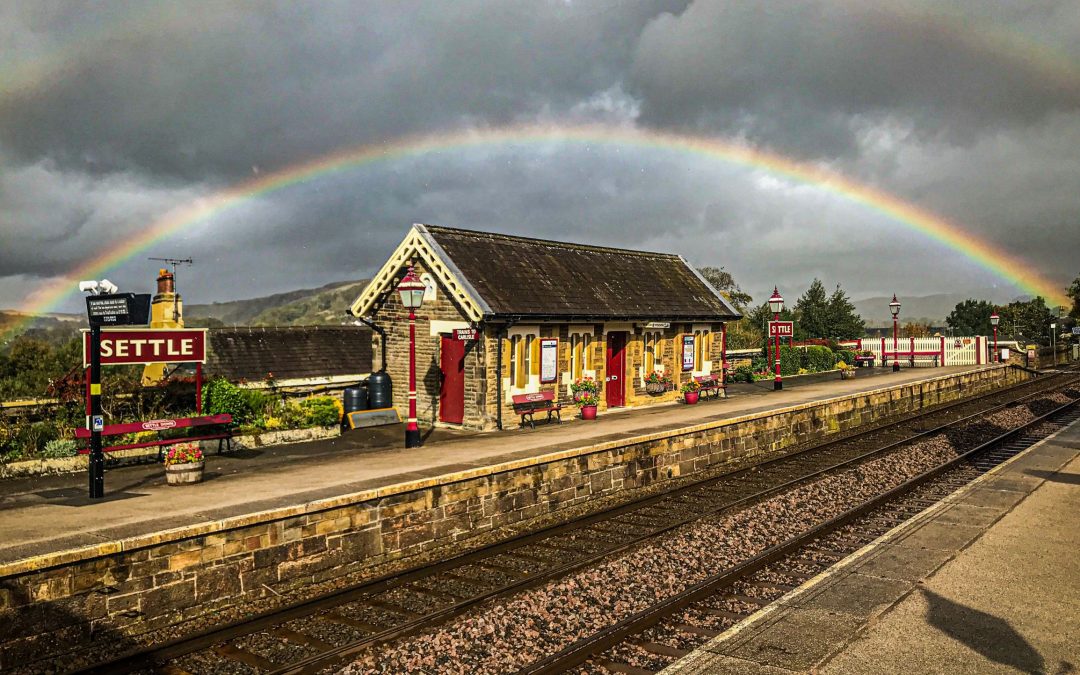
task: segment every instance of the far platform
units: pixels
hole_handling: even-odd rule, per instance
[[[221,520],[414,481],[427,480],[498,464],[754,414],[984,368],[989,366],[956,366],[952,367],[905,369],[897,373],[885,368],[861,369],[858,377],[844,381],[837,376],[788,378],[782,391],[773,391],[772,381],[729,385],[729,398],[689,405],[678,404],[605,412],[595,421],[566,420],[561,424],[538,424],[536,429],[517,429],[518,419],[508,405],[504,411],[504,432],[470,433],[440,429],[431,430],[423,448],[405,450],[402,427],[353,430],[338,438],[242,451],[222,456],[208,455],[204,483],[177,488],[166,485],[160,464],[126,467],[107,470],[104,500],[88,500],[86,473],[0,480],[0,574],[37,556],[124,540]],[[575,412],[566,408],[568,419]]]
[[[793,673],[1044,673],[1065,674],[1080,669],[1080,547],[1080,423],[1075,423],[946,499],[739,625],[662,671],[663,675],[789,675]]]

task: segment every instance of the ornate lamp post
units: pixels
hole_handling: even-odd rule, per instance
[[[998,348],[998,341],[997,337],[1000,318],[995,309],[990,317],[990,322],[993,328],[993,344],[994,354],[993,363],[1000,363],[1000,352]]]
[[[901,304],[897,299],[895,293],[894,294],[892,300],[889,304],[890,311],[893,317],[894,331],[894,352],[893,371],[897,373],[900,369],[898,359],[898,347],[897,343],[898,335],[898,315],[900,310]]]
[[[782,390],[780,346],[780,338],[778,330],[775,339],[775,369],[774,390]],[[784,300],[778,291],[778,287],[774,287],[774,292],[768,301],[770,308],[774,314],[774,321],[778,321],[780,312],[784,309]]]
[[[415,312],[422,304],[426,286],[415,273],[411,263],[406,274],[397,288],[402,304],[409,312],[409,391],[408,395],[409,409],[408,418],[405,435],[405,448],[421,447],[421,439],[417,423],[417,407],[415,359]]]

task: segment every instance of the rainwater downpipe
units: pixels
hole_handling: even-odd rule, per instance
[[[354,315],[351,309],[347,309],[346,314],[351,316],[370,328],[380,336],[381,348],[380,347],[381,365],[380,371],[385,372],[386,368],[387,351],[387,339],[385,329],[377,325],[370,320],[363,317]]]
[[[502,325],[497,335],[497,429],[503,431],[503,401],[504,397],[503,392],[503,342],[506,338],[509,330],[518,320],[514,319]]]

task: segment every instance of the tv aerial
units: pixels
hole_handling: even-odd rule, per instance
[[[194,264],[191,257],[182,259],[163,257],[149,257],[148,260],[163,262],[172,266],[174,303],[173,314],[173,321],[179,321],[178,302],[179,293],[176,285],[177,265],[183,264],[190,265]]]

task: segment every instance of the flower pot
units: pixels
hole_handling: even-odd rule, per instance
[[[595,420],[597,416],[597,405],[587,405],[581,407],[581,418],[584,420]]]
[[[854,370],[841,370],[840,373],[841,379],[852,379],[855,375]]]
[[[202,481],[203,476],[204,462],[196,462],[180,464],[166,465],[166,474],[167,484],[172,485],[177,485],[197,483]]]
[[[685,392],[684,394],[685,404],[696,404],[699,399],[699,392],[695,391],[691,392]]]
[[[645,391],[649,394],[655,394],[653,395],[663,394],[667,389],[667,385],[663,383],[646,383],[645,387]]]

